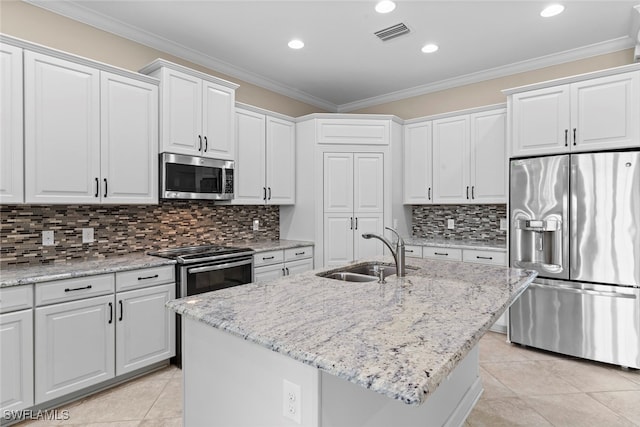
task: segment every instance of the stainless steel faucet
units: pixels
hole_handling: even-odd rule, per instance
[[[393,255],[396,266],[396,273],[397,277],[404,277],[406,269],[405,262],[405,245],[404,241],[395,229],[388,227],[384,228],[391,231],[397,236],[397,241],[394,250],[393,243],[383,236],[378,235],[370,233],[365,233],[361,236],[366,239],[375,238],[381,240],[389,249]]]

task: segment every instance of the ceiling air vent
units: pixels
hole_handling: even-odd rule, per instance
[[[383,41],[387,41],[394,38],[407,34],[411,31],[409,29],[404,23],[400,23],[390,27],[380,30],[374,33],[375,35]]]

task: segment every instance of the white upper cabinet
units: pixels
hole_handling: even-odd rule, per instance
[[[333,118],[319,119],[316,121],[317,143],[322,144],[359,145],[389,145],[390,141],[391,127],[389,121],[385,121],[372,119],[364,119],[346,118]]]
[[[640,131],[640,70],[578,81],[567,84],[514,93],[511,100],[512,112],[512,157],[633,147],[639,145]]]
[[[1,43],[0,48],[0,177],[0,203],[6,204],[11,203],[24,203],[23,164],[23,52],[21,48]]]
[[[433,121],[433,173],[434,203],[467,203],[470,199],[469,160],[469,149],[470,145],[469,130],[469,115],[463,115]]]
[[[235,121],[234,116],[236,84],[163,60],[159,59],[141,69],[142,73],[149,74],[161,80],[161,119],[160,152],[166,152],[229,160],[235,160]]]
[[[97,203],[142,204],[157,203],[157,157],[158,89],[156,81],[145,76],[139,78],[127,77],[128,73],[112,73],[89,66],[90,61],[80,59],[76,62],[40,53],[25,51],[24,56],[25,184],[25,199],[27,203],[65,204],[76,203]]]
[[[266,169],[267,203],[280,205],[285,204],[291,204],[295,203],[295,124],[289,121],[267,116],[266,119]]]
[[[284,205],[295,203],[295,126],[294,122],[242,108],[236,108],[237,157],[235,171],[235,191],[234,204],[261,204]]]
[[[158,199],[157,179],[158,175],[158,158],[157,153],[158,131],[157,123],[158,111],[158,90],[157,86],[106,72],[101,72],[101,159],[102,199],[103,203],[157,203]]]
[[[99,70],[72,62],[25,50],[24,56],[25,164],[25,190],[27,203],[95,203],[100,200],[100,85]]]
[[[354,193],[353,178],[354,167],[353,162],[353,153],[325,153],[324,158],[324,213],[352,213],[354,209],[353,198]]]
[[[506,175],[507,171],[506,146],[506,109],[495,110],[472,114],[470,117],[471,135],[470,158],[470,168],[471,202],[476,203],[505,203],[507,198],[507,185]]]
[[[433,203],[432,164],[432,125],[431,121],[410,124],[405,126],[404,133],[404,196],[403,200],[405,204],[428,204]]]
[[[640,145],[640,72],[634,72],[575,83],[571,85],[571,95],[572,151],[576,151],[627,147]]]
[[[384,210],[384,168],[383,155],[380,153],[355,153],[353,159],[354,164],[353,175],[353,211],[359,214],[366,213],[382,213]],[[343,185],[348,184],[345,181]]]

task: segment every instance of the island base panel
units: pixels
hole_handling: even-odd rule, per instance
[[[324,427],[361,426],[461,426],[483,391],[478,373],[478,350],[476,345],[422,405],[412,406],[359,386],[256,344],[192,319],[183,318],[184,339],[183,343],[184,413],[184,426],[250,426],[263,425]],[[283,383],[285,379],[301,387],[301,424],[297,423],[283,415]]]

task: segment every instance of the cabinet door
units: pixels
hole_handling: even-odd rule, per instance
[[[101,382],[114,377],[114,350],[115,314],[113,309],[114,295],[98,297],[41,307],[35,309],[35,403],[39,404]]]
[[[63,60],[32,52],[24,51],[25,162],[25,193],[26,203],[95,203],[99,201],[100,154],[100,83],[98,70]]]
[[[577,151],[620,148],[640,145],[640,72],[632,72],[575,83],[571,85],[571,121],[572,125],[571,134],[572,139],[571,150]]]
[[[354,193],[353,184],[354,180],[353,161],[353,153],[324,153],[323,179],[324,181],[324,212],[329,213],[347,213],[351,216],[354,206]]]
[[[528,156],[567,152],[568,148],[570,121],[570,102],[569,85],[547,88],[514,94],[512,100],[513,111],[512,124],[512,156]]]
[[[384,234],[383,213],[365,213],[356,215],[354,238],[354,254],[353,259],[356,260],[375,256],[382,255],[384,250],[385,246],[379,239],[364,239],[362,236],[363,233],[371,233],[380,235]]]
[[[295,204],[295,124],[291,122],[271,117],[266,117],[266,169],[267,203],[272,204]]]
[[[287,275],[292,275],[302,273],[308,271],[313,270],[313,258],[304,259],[300,260],[287,262],[285,265]]]
[[[471,149],[470,153],[471,203],[506,203],[507,196],[506,173],[506,109],[471,114]]]
[[[235,124],[234,120],[235,94],[234,90],[207,81],[203,81],[203,104],[202,135],[204,140],[204,144],[202,150],[203,156],[212,158],[234,160],[235,154]]]
[[[336,214],[324,214],[324,267],[339,266],[351,262],[354,258],[354,219],[352,214]]]
[[[175,284],[173,283],[131,291],[116,294],[117,309],[116,336],[116,376],[171,358],[175,355],[175,313],[165,307],[166,302],[175,298]]]
[[[34,402],[33,375],[33,311],[30,309],[21,311],[0,315],[0,362],[0,376],[2,380],[0,384],[0,409],[4,411],[13,410],[20,410],[33,406]]]
[[[157,203],[158,197],[157,175],[158,147],[157,125],[158,121],[158,90],[157,86],[106,72],[101,72],[101,167],[102,183],[101,195],[103,203],[127,203],[132,204]]]
[[[353,199],[353,209],[356,214],[365,213],[376,213],[383,212],[384,208],[384,162],[382,153],[356,153],[353,155],[354,161]]]
[[[200,155],[204,142],[202,132],[202,80],[184,73],[163,67],[161,76],[162,82],[162,117],[161,152],[167,152],[191,155]]]
[[[24,203],[23,162],[23,68],[22,49],[1,43],[0,48],[0,177],[0,203]]]
[[[431,122],[424,122],[406,125],[404,131],[404,198],[403,200],[405,204],[428,204],[432,203],[432,139]]]
[[[434,203],[468,203],[470,199],[469,158],[469,115],[436,120],[433,123],[433,175]]]
[[[265,116],[248,110],[236,109],[237,156],[235,167],[235,192],[234,203],[245,204],[264,204],[266,196],[265,175]]]
[[[283,263],[278,263],[278,264],[260,267],[256,267],[254,270],[254,282],[265,282],[273,280],[284,276],[285,272]]]

